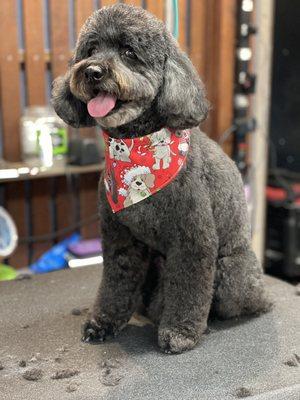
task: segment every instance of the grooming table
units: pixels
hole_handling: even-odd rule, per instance
[[[300,400],[300,297],[293,286],[273,278],[266,278],[268,288],[275,300],[275,307],[273,311],[261,317],[236,321],[216,322],[210,324],[210,332],[204,336],[201,344],[195,350],[179,355],[164,355],[158,350],[154,328],[145,320],[137,315],[118,338],[97,346],[80,343],[80,328],[87,315],[84,307],[92,305],[100,278],[102,267],[86,267],[74,270],[65,270],[24,280],[0,283],[0,362],[3,368],[0,372],[0,398],[7,400],[62,400],[66,399],[83,400],[137,400],[197,400],[223,400],[246,397],[252,400]],[[34,369],[38,370],[36,382],[24,379],[23,374]],[[62,379],[54,379],[62,374],[75,376]]]

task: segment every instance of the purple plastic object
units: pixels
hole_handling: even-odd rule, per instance
[[[88,240],[82,240],[77,243],[72,244],[68,246],[68,250],[75,256],[81,258],[89,256],[98,255],[102,253],[102,244],[100,239],[90,239]]]

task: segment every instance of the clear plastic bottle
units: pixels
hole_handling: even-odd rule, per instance
[[[22,117],[21,118],[21,133],[22,155],[23,161],[32,166],[43,166],[48,167],[61,165],[65,165],[68,146],[67,125],[57,116],[52,108],[48,106],[35,106],[26,108]]]

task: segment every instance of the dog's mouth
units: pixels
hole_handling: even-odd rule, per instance
[[[119,110],[126,102],[117,98],[116,95],[104,92],[97,95],[97,96],[88,101],[87,106],[88,111],[90,115],[95,118],[103,118]]]

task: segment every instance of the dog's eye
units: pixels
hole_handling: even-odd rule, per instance
[[[136,59],[137,58],[135,53],[133,49],[130,47],[126,47],[128,48],[124,49],[123,53],[125,57],[132,59]]]
[[[88,56],[89,57],[90,57],[97,52],[97,48],[95,46],[90,48],[89,48],[87,52]]]

